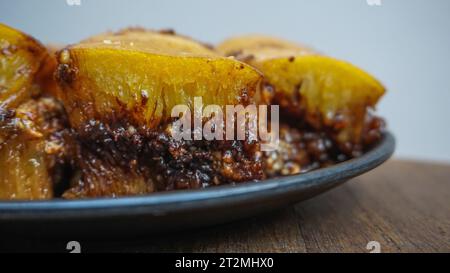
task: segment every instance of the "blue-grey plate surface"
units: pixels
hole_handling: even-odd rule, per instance
[[[72,234],[80,236],[122,236],[146,234],[155,232],[176,230],[224,223],[262,213],[310,198],[374,168],[388,159],[393,153],[395,146],[394,137],[389,133],[385,133],[382,140],[372,149],[360,157],[329,167],[320,169],[303,174],[283,177],[257,182],[250,182],[233,185],[227,185],[198,190],[187,190],[157,193],[145,196],[118,198],[91,199],[70,201],[57,199],[48,201],[0,201],[0,232],[21,235],[33,233],[39,236],[54,236]]]

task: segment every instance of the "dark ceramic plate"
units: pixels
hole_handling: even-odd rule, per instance
[[[224,223],[262,213],[308,199],[376,167],[388,159],[393,153],[395,146],[394,137],[389,133],[385,133],[381,142],[363,156],[336,165],[299,175],[284,177],[258,182],[250,182],[234,185],[219,186],[200,190],[189,190],[158,193],[146,196],[119,198],[92,199],[71,201],[64,200],[38,201],[16,201],[0,202],[0,231],[2,235],[9,234],[24,235],[33,233],[44,237],[56,235],[99,236],[141,235],[155,232],[176,230]]]

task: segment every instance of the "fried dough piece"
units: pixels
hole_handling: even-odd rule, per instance
[[[262,103],[273,104],[279,104],[283,112],[294,118],[303,121],[317,130],[328,132],[346,154],[359,153],[363,139],[363,133],[368,110],[374,107],[385,91],[384,87],[374,78],[362,70],[346,62],[319,55],[310,49],[284,40],[263,36],[251,35],[240,37],[232,38],[217,46],[217,51],[226,56],[234,56],[238,59],[246,62],[257,68],[264,74],[266,87],[262,97]]]
[[[53,197],[54,187],[63,177],[63,165],[68,161],[70,149],[66,139],[68,133],[65,129],[67,125],[63,118],[64,111],[61,105],[52,98],[41,98],[39,99],[31,99],[20,105],[17,109],[6,112],[0,113],[0,199],[23,199],[27,200],[48,199]]]
[[[33,81],[41,66],[44,59],[48,57],[47,49],[33,38],[19,31],[0,23],[0,108],[4,109],[17,107],[21,103],[29,99],[33,93],[40,90],[33,87]]]

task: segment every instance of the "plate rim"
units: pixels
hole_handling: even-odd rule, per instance
[[[50,219],[65,218],[86,218],[98,216],[100,211],[103,216],[111,216],[123,214],[124,210],[131,214],[151,214],[156,216],[186,210],[191,210],[209,205],[223,205],[228,202],[240,199],[249,199],[255,200],[284,192],[299,191],[306,188],[328,186],[333,187],[339,181],[345,181],[377,167],[390,158],[395,149],[395,139],[392,133],[385,131],[380,142],[369,151],[357,158],[352,159],[327,167],[300,174],[267,179],[262,181],[252,181],[241,183],[216,186],[204,189],[194,189],[159,192],[146,195],[111,198],[95,198],[72,200],[59,199],[28,201],[21,200],[5,201],[0,201],[0,220],[41,219],[42,217]]]

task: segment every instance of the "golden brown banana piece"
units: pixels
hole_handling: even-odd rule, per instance
[[[33,83],[37,74],[40,69],[44,59],[48,57],[47,49],[36,40],[29,36],[19,31],[0,23],[0,108],[4,109],[18,106],[21,103],[29,99],[33,93],[41,91],[33,87]]]
[[[172,107],[178,104],[193,105],[193,98],[197,96],[202,97],[204,105],[211,104],[223,105],[240,103],[248,104],[258,88],[262,78],[259,72],[246,64],[219,55],[205,46],[185,37],[157,32],[132,29],[114,34],[104,34],[90,38],[79,44],[70,46],[59,52],[58,59],[59,63],[57,75],[62,91],[59,96],[67,109],[72,126],[77,129],[92,119],[105,121],[126,120],[137,126],[152,128],[169,119]]]
[[[33,38],[7,26],[0,24],[0,199],[24,199],[28,200],[41,199],[48,199],[53,197],[55,188],[62,178],[64,171],[64,165],[69,161],[68,152],[71,146],[66,142],[67,130],[64,109],[55,99],[39,97],[44,87],[55,86],[53,78],[54,69],[47,65],[56,59],[47,53],[47,49]]]
[[[228,39],[217,46],[216,50],[226,56],[234,56],[238,59],[246,62],[259,69],[264,75],[266,83],[263,97],[263,103],[279,104],[283,111],[291,117],[304,121],[315,129],[329,132],[344,152],[350,155],[359,153],[364,136],[364,131],[368,130],[366,124],[367,110],[374,107],[385,91],[384,87],[374,78],[362,70],[346,62],[320,55],[310,49],[285,40],[259,35],[251,35]]]

